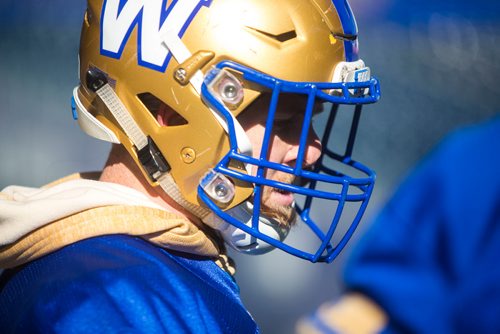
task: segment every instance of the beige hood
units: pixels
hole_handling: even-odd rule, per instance
[[[137,236],[164,248],[220,259],[224,262],[219,264],[226,270],[229,266],[225,256],[221,256],[219,246],[208,230],[202,229],[182,216],[166,211],[143,194],[135,190],[121,185],[82,178],[82,174],[76,174],[40,188],[33,188],[17,186],[9,186],[0,192],[0,268],[11,268],[28,262],[68,245],[84,239],[102,235],[117,234],[125,234]],[[234,269],[230,268],[229,272],[234,273]]]

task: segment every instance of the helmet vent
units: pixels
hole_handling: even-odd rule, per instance
[[[161,100],[151,93],[147,92],[148,93],[142,93],[137,95],[138,98],[142,103],[145,107],[151,114],[157,122],[159,126],[179,126],[188,124],[188,121],[174,110],[174,109],[170,107]]]
[[[91,27],[90,26],[92,19],[92,13],[88,7],[84,14],[84,23],[87,27]]]
[[[254,28],[247,26],[246,28],[254,32],[267,37],[275,40],[281,43],[283,43],[296,38],[297,34],[295,30],[293,30],[278,34],[277,35],[267,32]]]
[[[333,35],[335,39],[343,41],[356,41],[357,37],[357,35],[353,35],[340,33],[337,33]]]

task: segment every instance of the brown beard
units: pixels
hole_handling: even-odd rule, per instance
[[[297,218],[297,212],[293,206],[287,206],[279,205],[271,201],[271,195],[273,191],[276,191],[276,188],[265,186],[263,190],[261,205],[261,213],[277,221],[281,226],[286,227],[290,227],[296,224]],[[273,179],[278,182],[292,184],[295,178],[293,175],[285,174],[279,174]]]

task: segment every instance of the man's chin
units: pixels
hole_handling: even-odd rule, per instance
[[[263,192],[261,213],[278,222],[281,227],[290,227],[296,224],[298,214],[297,213],[294,207],[294,193],[271,187],[264,187]],[[276,176],[275,181],[291,184],[293,183],[294,177],[290,175],[285,174]]]
[[[279,225],[285,227],[291,227],[296,224],[298,215],[293,205],[293,200],[290,205],[278,205],[275,203],[271,203],[271,205],[267,205],[265,202],[262,206],[261,212],[266,216],[278,222]]]

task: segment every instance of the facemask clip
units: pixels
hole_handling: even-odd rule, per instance
[[[215,76],[207,85],[210,92],[216,97],[221,100],[228,109],[233,110],[235,109],[243,102],[244,92],[242,84],[233,74],[228,71],[224,69],[215,69],[212,71],[217,71]]]
[[[204,191],[214,200],[220,203],[225,204],[229,203],[233,199],[235,195],[235,189],[234,185],[227,177],[220,173],[211,170],[201,179],[200,184]]]

